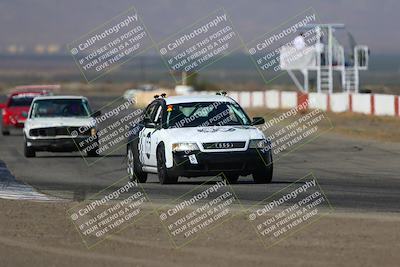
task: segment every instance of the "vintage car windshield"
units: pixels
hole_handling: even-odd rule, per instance
[[[89,117],[91,113],[88,103],[85,99],[44,99],[35,101],[33,105],[31,114],[31,118],[57,117]]]
[[[245,125],[250,125],[250,121],[248,117],[237,103],[225,102],[198,102],[194,103],[183,103],[167,105],[166,116],[166,124],[167,128],[195,127],[220,126]]]

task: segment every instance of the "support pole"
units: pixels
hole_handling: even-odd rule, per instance
[[[295,84],[300,91],[305,92],[306,92],[303,87],[301,83],[299,81],[295,75],[292,71],[293,70],[287,70],[287,71],[289,75],[292,79]]]
[[[329,93],[332,93],[333,91],[333,79],[332,74],[333,56],[333,41],[332,30],[332,26],[329,26],[328,29],[328,66],[329,76],[328,74],[329,80]]]
[[[302,70],[303,75],[304,79],[304,90],[305,92],[309,92],[309,79],[308,70]]]

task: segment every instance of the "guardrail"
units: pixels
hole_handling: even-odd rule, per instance
[[[336,112],[351,112],[381,116],[395,116],[400,117],[400,112],[399,108],[400,96],[396,95],[374,94],[331,93],[333,94],[323,93],[309,93],[293,92],[273,90],[267,90],[269,91],[237,92],[228,92],[228,95],[237,101],[243,108],[252,108],[287,109],[293,108],[308,101],[308,108],[313,109],[318,108],[325,111]]]

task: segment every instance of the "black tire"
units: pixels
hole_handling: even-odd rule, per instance
[[[238,174],[224,174],[223,176],[226,181],[228,181],[229,184],[236,184],[238,182],[239,176]]]
[[[260,184],[266,184],[271,183],[273,176],[273,165],[271,162],[268,166],[263,168],[264,169],[257,170],[257,171],[253,173],[253,179],[255,183]]]
[[[269,150],[268,159],[267,158],[268,164],[268,165],[253,172],[253,179],[255,183],[260,184],[266,184],[271,183],[273,176],[273,165],[272,152],[273,151]]]
[[[96,144],[96,146],[92,147],[94,146],[89,146],[89,148],[92,148],[87,150],[86,153],[88,157],[97,157],[101,155],[98,153],[98,149],[99,147],[97,142],[93,142],[92,144]]]
[[[24,145],[24,156],[28,158],[35,157],[36,155],[36,151],[32,148],[27,146],[27,142],[25,140]]]
[[[141,168],[139,160],[135,155],[131,146],[129,145],[128,144],[127,153],[127,170],[129,177],[130,181],[134,181],[136,180],[140,183],[146,183],[148,174],[144,172],[141,169]]]
[[[3,127],[2,131],[2,135],[5,136],[9,136],[10,135],[10,131],[9,130],[5,130]]]
[[[178,176],[174,176],[168,173],[165,162],[165,150],[164,145],[161,144],[158,148],[156,153],[157,159],[157,167],[160,184],[172,184],[177,183],[178,179]]]

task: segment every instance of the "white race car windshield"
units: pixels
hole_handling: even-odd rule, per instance
[[[194,103],[183,103],[167,105],[167,109],[166,122],[167,128],[196,127],[219,126],[246,125],[250,125],[250,121],[248,117],[238,104],[229,102],[198,102]]]
[[[89,117],[91,112],[90,111],[87,101],[82,99],[45,99],[43,100],[38,100],[34,102],[32,109],[31,118],[57,117]]]

